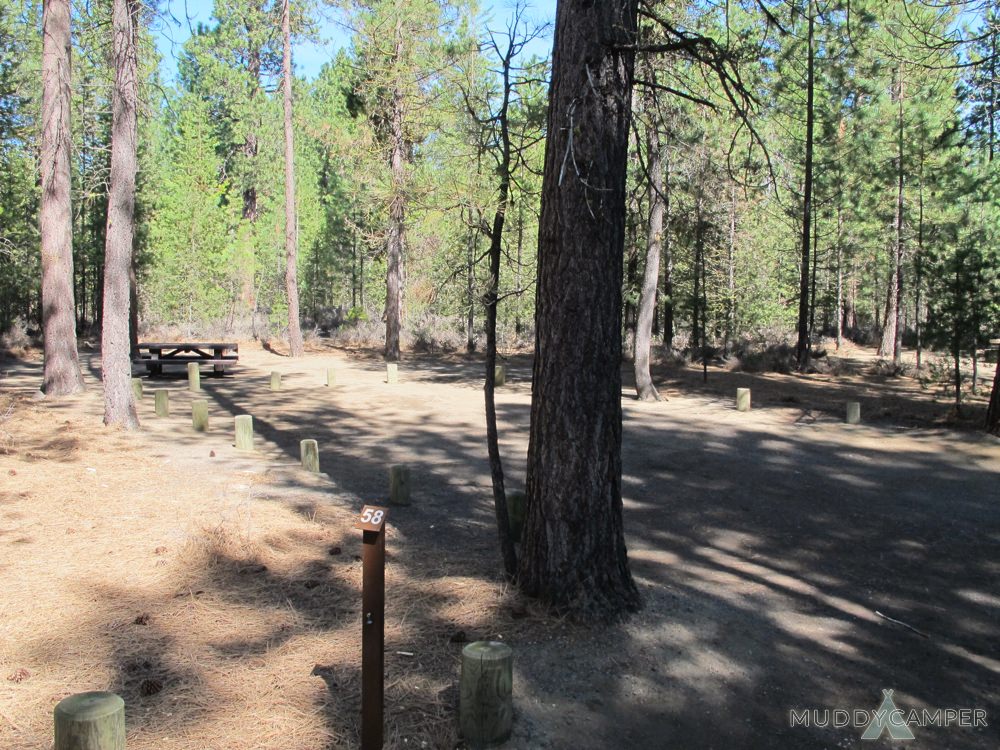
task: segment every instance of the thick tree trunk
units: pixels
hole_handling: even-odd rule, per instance
[[[40,163],[41,184],[40,227],[42,278],[42,308],[44,339],[43,391],[50,396],[68,395],[83,390],[84,386],[79,364],[75,327],[75,311],[73,270],[70,157],[71,141],[70,117],[71,45],[69,0],[45,0],[43,11],[42,120]]]
[[[810,225],[812,209],[813,154],[814,104],[814,27],[815,21],[811,0],[809,10],[807,54],[806,132],[801,243],[801,261],[796,356],[799,369],[804,370],[808,363],[811,347],[809,327],[810,254]]]
[[[640,607],[640,597],[629,569],[624,538],[621,489],[621,314],[622,264],[625,230],[625,178],[637,19],[637,0],[617,3],[561,0],[557,8],[539,237],[535,351],[527,480],[528,504],[519,580],[524,591],[580,618],[614,619]]]
[[[297,279],[297,235],[295,193],[293,117],[290,12],[290,0],[283,0],[282,13],[283,53],[284,123],[285,214],[286,290],[288,301],[288,329],[290,357],[301,357],[304,353],[303,339],[300,324],[299,295]]]
[[[661,120],[655,115],[656,104],[654,100],[649,106],[654,110],[647,132],[647,144],[649,181],[647,193],[650,210],[647,237],[647,251],[634,340],[634,375],[638,400],[643,401],[660,401],[660,396],[652,381],[650,373],[650,351],[652,326],[659,275],[664,216],[663,175],[658,128]]]
[[[998,356],[998,361],[994,378],[990,401],[987,412],[986,423],[986,429],[989,433],[1000,436],[1000,356]]]
[[[898,69],[897,93],[898,114],[897,131],[897,183],[892,264],[887,292],[885,323],[879,349],[879,357],[892,357],[893,363],[898,366],[901,361],[901,340],[902,336],[901,315],[903,288],[903,250],[904,192],[904,159],[903,124],[904,81],[902,62]]]
[[[112,96],[112,125],[111,162],[106,236],[102,336],[102,370],[105,401],[104,424],[132,430],[139,428],[131,380],[131,339],[130,332],[131,274],[133,255],[135,193],[137,165],[137,112],[138,90],[137,31],[140,6],[138,0],[114,0],[112,7],[113,53],[115,64],[115,78]]]
[[[403,128],[403,92],[398,86],[394,89],[390,116],[391,136],[390,170],[391,174],[391,195],[389,203],[389,221],[387,242],[386,306],[385,311],[386,332],[385,337],[385,360],[392,362],[398,361],[400,354],[400,333],[402,313],[403,273],[403,258],[405,239],[405,144]],[[402,30],[397,22],[395,55],[398,60],[402,53]]]

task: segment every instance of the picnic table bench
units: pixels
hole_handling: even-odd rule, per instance
[[[221,375],[226,365],[232,365],[238,363],[238,343],[200,343],[170,342],[168,343],[138,343],[138,357],[133,359],[133,364],[144,365],[150,374],[161,374],[163,365],[195,363],[213,365],[213,370],[216,375]]]

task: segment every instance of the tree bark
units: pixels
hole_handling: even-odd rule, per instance
[[[405,239],[405,143],[403,127],[403,92],[398,84],[393,92],[390,116],[391,136],[390,170],[391,174],[391,195],[389,203],[389,221],[387,241],[387,263],[385,320],[386,324],[385,345],[385,360],[392,362],[398,361],[400,354],[400,334],[402,311],[403,277],[403,258]],[[395,55],[397,60],[401,58],[403,43],[400,21],[396,22]]]
[[[650,101],[651,118],[647,131],[648,173],[648,200],[650,208],[645,266],[634,339],[634,374],[637,396],[640,401],[660,401],[660,396],[652,381],[650,370],[650,352],[653,317],[655,309],[664,221],[665,204],[663,192],[663,174],[659,133],[660,119],[656,114],[656,101]]]
[[[43,11],[42,118],[40,161],[41,183],[40,228],[42,277],[42,306],[44,341],[43,391],[50,396],[68,395],[85,389],[77,353],[72,246],[71,183],[70,169],[71,61],[70,0],[45,0]]]
[[[814,66],[815,62],[814,39],[815,19],[811,0],[809,7],[807,50],[806,132],[801,243],[801,261],[796,356],[799,370],[804,370],[808,363],[811,347],[809,332],[810,250],[810,225],[812,208],[813,156],[814,104]]]
[[[587,0],[561,0],[557,7],[539,236],[535,355],[527,475],[527,514],[518,579],[524,591],[579,619],[616,619],[640,607],[640,597],[629,569],[623,530],[621,459],[622,258],[624,253],[627,152],[637,19],[637,0],[612,3]]]
[[[901,346],[902,328],[900,323],[903,288],[903,240],[902,231],[904,216],[904,152],[903,115],[904,89],[903,66],[901,62],[898,69],[897,94],[898,113],[897,132],[897,186],[892,263],[887,292],[885,321],[879,348],[879,357],[892,357],[894,364],[898,366],[901,361]]]
[[[288,302],[288,329],[290,357],[301,357],[304,353],[304,348],[300,322],[299,296],[297,278],[297,233],[295,193],[293,115],[290,13],[290,0],[283,0],[282,7],[284,115],[285,224],[286,273],[285,277]]]
[[[112,124],[111,161],[106,233],[102,328],[102,370],[105,406],[104,424],[131,430],[139,429],[131,380],[131,353],[130,317],[137,161],[137,112],[138,90],[137,29],[140,8],[138,0],[114,0],[112,7],[113,52],[115,68],[115,77],[112,95]]]

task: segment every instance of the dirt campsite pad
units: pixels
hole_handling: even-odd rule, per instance
[[[766,377],[714,372],[702,387],[694,370],[657,374],[668,401],[647,405],[625,398],[624,495],[630,558],[646,607],[622,626],[583,627],[550,616],[499,580],[485,444],[480,362],[456,358],[411,358],[401,363],[398,384],[389,385],[379,360],[327,349],[298,361],[242,345],[240,367],[224,378],[202,377],[202,394],[189,393],[182,373],[144,380],[140,435],[102,429],[97,356],[84,356],[89,391],[58,402],[31,400],[42,370],[36,357],[0,362],[0,748],[49,748],[52,708],[72,692],[109,688],[126,699],[129,750],[357,748],[360,699],[360,534],[352,525],[363,503],[385,503],[391,463],[411,467],[414,505],[392,510],[387,531],[386,747],[460,748],[456,724],[457,681],[462,643],[483,638],[505,640],[515,651],[513,748],[996,748],[1000,742],[1000,445],[994,438],[934,424],[944,407],[917,389],[886,396],[890,387],[854,376]],[[824,710],[876,710],[885,689],[902,711],[955,708],[986,711],[987,726],[913,726],[914,741],[861,742],[862,727],[817,726]],[[509,487],[518,488],[524,475],[530,399],[530,361],[513,359],[497,401]],[[239,453],[233,446],[233,416],[245,413],[253,415],[257,450]],[[318,440],[321,474],[299,468],[299,440]],[[192,430],[190,404],[195,397],[209,400],[209,430]],[[753,411],[739,414],[732,403],[736,386],[753,388]],[[152,389],[170,391],[170,417],[155,417]],[[844,401],[861,400],[863,425],[843,424]],[[270,372],[282,372],[281,391],[270,390]],[[328,367],[337,369],[336,386],[324,386]]]

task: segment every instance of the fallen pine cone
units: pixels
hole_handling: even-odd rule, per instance
[[[19,668],[6,678],[7,680],[16,683],[21,683],[30,677],[31,673],[27,670],[23,668]]]

